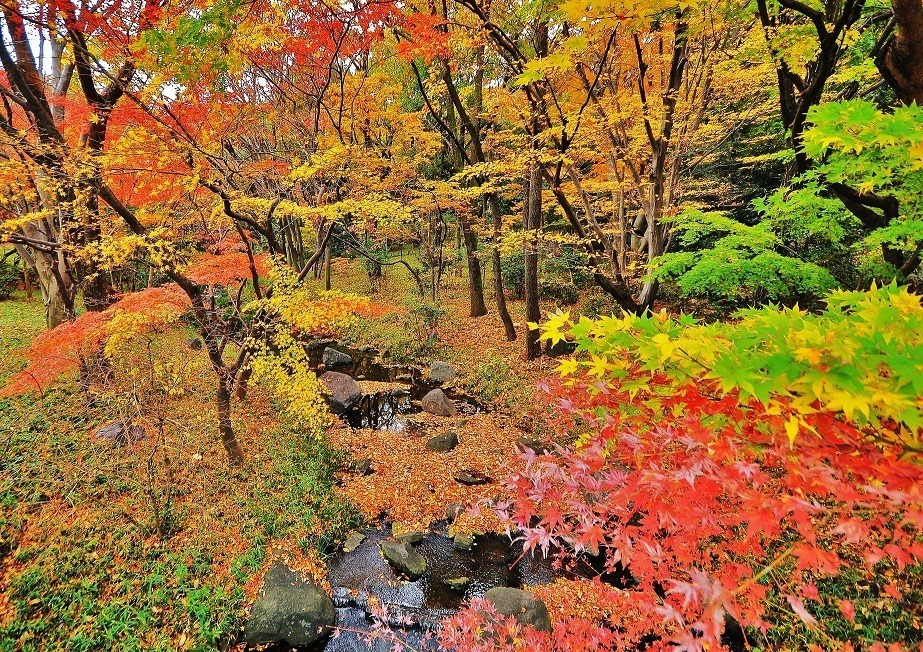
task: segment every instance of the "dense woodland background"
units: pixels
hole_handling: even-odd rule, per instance
[[[363,635],[400,649],[440,645],[455,650],[775,649],[910,650],[923,646],[923,308],[919,296],[923,247],[923,4],[918,0],[735,0],[350,2],[250,0],[0,0],[0,442],[0,650],[245,649],[242,629],[268,568],[279,559],[328,591],[326,568],[352,534],[382,522],[396,534],[434,529],[454,539],[503,531],[531,553],[596,569],[593,577],[559,573],[532,592],[550,612],[550,627],[535,627],[469,590],[459,611],[419,641],[376,611]],[[320,375],[341,363],[311,353],[331,344],[398,377],[344,379],[365,397],[409,390],[418,434],[337,418],[337,388]],[[423,377],[446,390],[443,416],[413,395]],[[431,447],[421,437],[455,439],[448,452]]]

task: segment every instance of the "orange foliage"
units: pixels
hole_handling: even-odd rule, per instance
[[[212,254],[206,253],[197,258],[195,262],[185,269],[185,274],[195,282],[202,285],[216,285],[227,286],[251,278],[250,263],[246,252],[232,251],[232,252]],[[269,271],[269,254],[256,254],[254,258],[255,268],[260,277],[266,276]]]
[[[126,313],[144,315],[147,326],[153,328],[167,323],[186,310],[189,304],[186,295],[176,286],[171,284],[128,294],[102,312],[86,312],[73,321],[64,323],[53,329],[41,333],[31,344],[26,354],[29,364],[25,369],[12,376],[7,385],[0,390],[0,397],[21,394],[37,389],[41,392],[53,381],[63,375],[77,370],[86,358],[99,352],[110,334],[107,325],[118,315]]]

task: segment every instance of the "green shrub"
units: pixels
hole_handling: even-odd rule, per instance
[[[553,301],[560,306],[569,306],[575,304],[579,299],[579,291],[575,285],[554,280],[542,280],[539,285],[541,298]]]
[[[18,267],[15,262],[7,258],[0,258],[0,300],[5,300],[9,298],[16,289],[20,280],[20,272]]]
[[[514,298],[522,298],[524,291],[524,285],[525,281],[524,272],[524,256],[522,252],[517,252],[509,256],[501,259],[501,274],[504,287],[509,294]]]

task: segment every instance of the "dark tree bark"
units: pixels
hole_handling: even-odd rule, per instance
[[[923,106],[923,2],[919,0],[891,0],[894,17],[894,33],[876,57],[876,63],[882,75],[892,88],[897,96],[903,103],[908,105],[914,102]]]
[[[231,420],[230,403],[231,395],[224,378],[219,375],[217,386],[216,404],[219,432],[222,444],[232,464],[239,465],[244,461],[244,454],[236,437]]]
[[[502,218],[499,197],[494,193],[490,193],[488,197],[492,214],[494,247],[492,253],[492,268],[494,276],[494,288],[498,312],[504,327],[505,334],[508,341],[515,341],[517,334],[513,322],[508,310],[504,291],[500,253],[498,248],[500,235],[502,228]]]
[[[477,238],[471,226],[470,217],[458,215],[466,252],[469,280],[469,300],[470,306],[469,317],[480,317],[486,315],[487,311],[484,299],[482,270],[477,249]]]
[[[528,322],[537,323],[541,320],[539,301],[538,270],[538,244],[537,231],[540,225],[542,206],[542,171],[540,162],[536,161],[529,165],[524,195],[523,225],[526,235],[524,246],[524,294],[526,314],[525,333],[525,359],[530,360],[537,358],[541,353],[538,331],[529,329]]]

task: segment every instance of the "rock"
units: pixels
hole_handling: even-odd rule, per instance
[[[419,530],[406,531],[401,524],[397,522],[393,522],[391,526],[392,538],[398,542],[417,543],[423,539],[424,533]]]
[[[456,549],[468,551],[472,549],[474,545],[474,537],[472,534],[464,533],[457,533],[453,538],[453,543]]]
[[[275,563],[266,574],[261,594],[253,605],[250,616],[245,626],[243,640],[250,645],[261,645],[283,642],[290,646],[307,646],[315,643],[328,634],[335,623],[335,610],[333,602],[320,588],[299,578],[295,572],[280,563]]]
[[[343,552],[350,553],[357,549],[363,542],[366,538],[366,536],[360,532],[356,531],[351,531],[348,536],[343,546]]]
[[[327,391],[327,401],[332,412],[339,414],[346,412],[358,402],[362,395],[361,389],[356,381],[348,375],[339,372],[327,371],[320,376],[320,380],[325,384]]]
[[[354,469],[361,475],[369,475],[372,473],[371,462],[370,458],[363,458],[355,462]]]
[[[315,339],[308,342],[307,347],[310,350],[314,350],[323,348],[327,347],[332,344],[336,344],[336,340],[324,338],[318,338],[320,339]]]
[[[559,341],[547,347],[546,350],[547,354],[552,357],[558,357],[571,354],[575,352],[577,347],[576,343],[565,340],[559,340]]]
[[[323,350],[322,359],[322,363],[328,367],[348,365],[352,364],[353,360],[351,356],[345,353],[335,349],[328,347]]]
[[[457,434],[453,431],[450,431],[433,437],[427,441],[426,448],[431,451],[438,452],[448,452],[452,450],[457,446],[459,442]]]
[[[541,455],[545,453],[550,449],[540,440],[534,437],[521,437],[516,442],[516,446],[521,450],[532,449],[537,455]]]
[[[194,351],[200,351],[203,347],[203,343],[201,339],[197,338],[189,338],[186,343],[187,348]]]
[[[527,591],[505,587],[496,587],[487,591],[484,597],[500,615],[513,616],[520,624],[530,626],[537,630],[550,631],[551,627],[550,618],[545,603]]]
[[[359,347],[359,351],[366,353],[374,353],[375,351],[375,347],[370,345],[363,345]]]
[[[451,364],[441,361],[434,361],[430,363],[429,370],[430,379],[434,382],[442,384],[447,384],[453,382],[457,379],[457,373],[455,369]]]
[[[138,425],[129,425],[122,421],[117,421],[101,427],[94,432],[93,437],[97,442],[110,444],[116,446],[125,446],[145,439],[146,433],[144,429]]]
[[[447,505],[446,510],[446,515],[445,517],[450,523],[455,521],[464,511],[464,506],[460,503],[454,502]]]
[[[461,591],[465,589],[468,585],[470,581],[468,577],[459,577],[455,578],[446,578],[443,580],[444,584],[453,589]]]
[[[456,410],[454,405],[441,389],[433,389],[422,398],[421,405],[422,409],[427,412],[440,416],[449,417],[455,416]]]
[[[492,482],[491,478],[476,470],[464,469],[454,473],[454,478],[456,481],[469,486],[485,484]]]
[[[399,542],[395,540],[386,540],[381,543],[381,548],[383,556],[392,566],[396,570],[406,576],[411,580],[419,579],[426,571],[427,567],[426,560],[406,542]]]
[[[420,531],[413,531],[400,534],[396,534],[393,538],[400,543],[404,543],[413,544],[422,541],[424,534]]]

